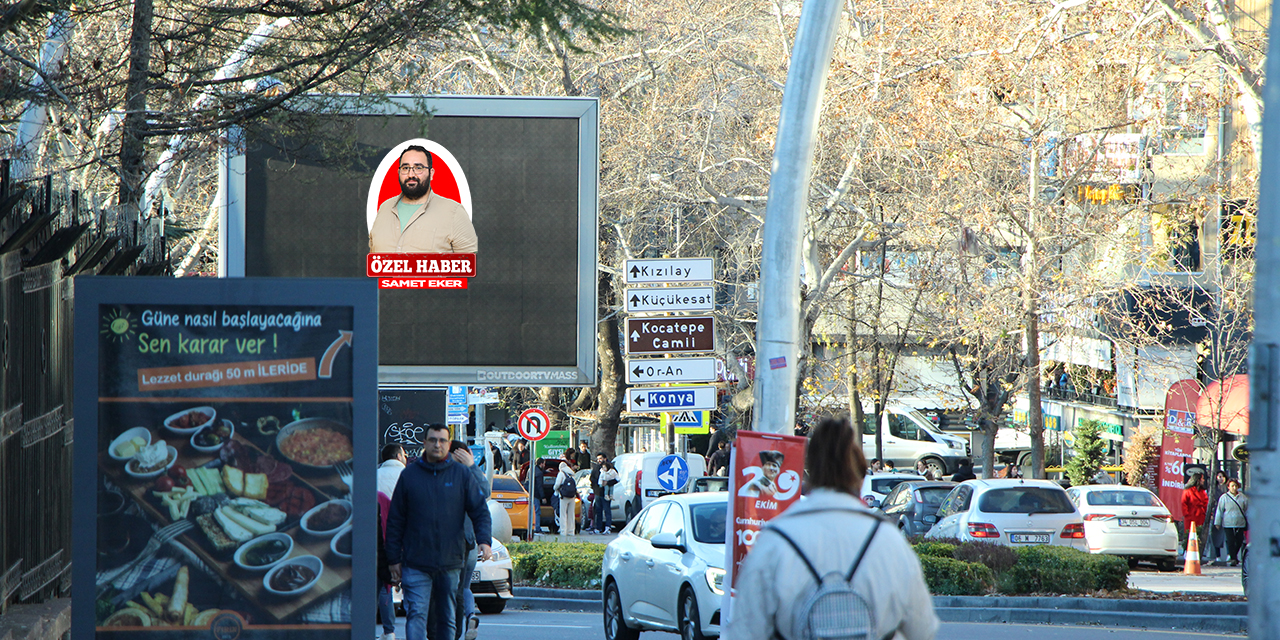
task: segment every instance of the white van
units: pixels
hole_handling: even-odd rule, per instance
[[[959,461],[969,456],[966,442],[961,438],[940,431],[927,416],[912,408],[899,405],[888,405],[882,416],[883,436],[882,434],[883,459],[892,461],[898,470],[913,473],[916,462],[922,460],[940,478],[954,473]],[[874,427],[874,412],[864,410],[863,445],[864,452],[868,460],[876,458],[876,431]]]
[[[666,490],[659,483],[657,476],[658,463],[669,454],[657,452],[620,454],[614,458],[613,462],[619,474],[619,484],[615,486],[614,496],[611,505],[613,523],[625,523],[657,497],[671,493],[682,493],[690,491],[694,484],[694,480],[706,476],[705,460],[700,454],[688,453],[683,456],[689,467],[689,480],[680,491],[672,492]]]

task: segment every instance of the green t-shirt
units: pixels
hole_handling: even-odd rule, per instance
[[[420,204],[408,204],[402,201],[397,204],[397,212],[399,219],[401,233],[411,219],[413,215],[422,205]]]

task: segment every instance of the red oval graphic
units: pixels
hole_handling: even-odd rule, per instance
[[[457,181],[449,167],[437,154],[432,153],[432,164],[434,171],[431,183],[432,192],[442,197],[461,203],[461,198]],[[387,172],[380,187],[378,199],[379,205],[391,198],[401,194],[397,170],[393,168]]]

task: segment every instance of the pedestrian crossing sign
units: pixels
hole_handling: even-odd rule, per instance
[[[709,433],[710,411],[682,411],[680,412],[665,412],[660,414],[660,427],[665,431],[669,426],[674,425],[676,434],[695,435]]]

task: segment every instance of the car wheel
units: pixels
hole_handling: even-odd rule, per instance
[[[686,587],[682,590],[679,602],[679,616],[678,621],[680,633],[682,640],[706,640],[706,636],[702,632],[699,611],[695,595]]]
[[[503,612],[507,604],[507,600],[502,598],[478,598],[476,601],[476,606],[479,611],[485,614],[498,614]]]
[[[624,505],[624,510],[626,521],[629,522],[633,519],[634,515],[632,504],[628,503]]]
[[[606,586],[604,594],[604,605],[603,609],[605,640],[638,640],[639,631],[628,627],[626,623],[620,597],[616,583],[610,582]]]
[[[932,472],[934,476],[940,479],[947,474],[946,466],[940,459],[934,458],[926,458],[924,461],[927,468]]]
[[[1176,561],[1172,559],[1168,559],[1166,560],[1161,560],[1158,564],[1158,570],[1166,572],[1172,572],[1177,570]]]
[[[1134,569],[1138,568],[1140,562],[1138,558],[1128,558],[1128,565],[1130,569]]]

